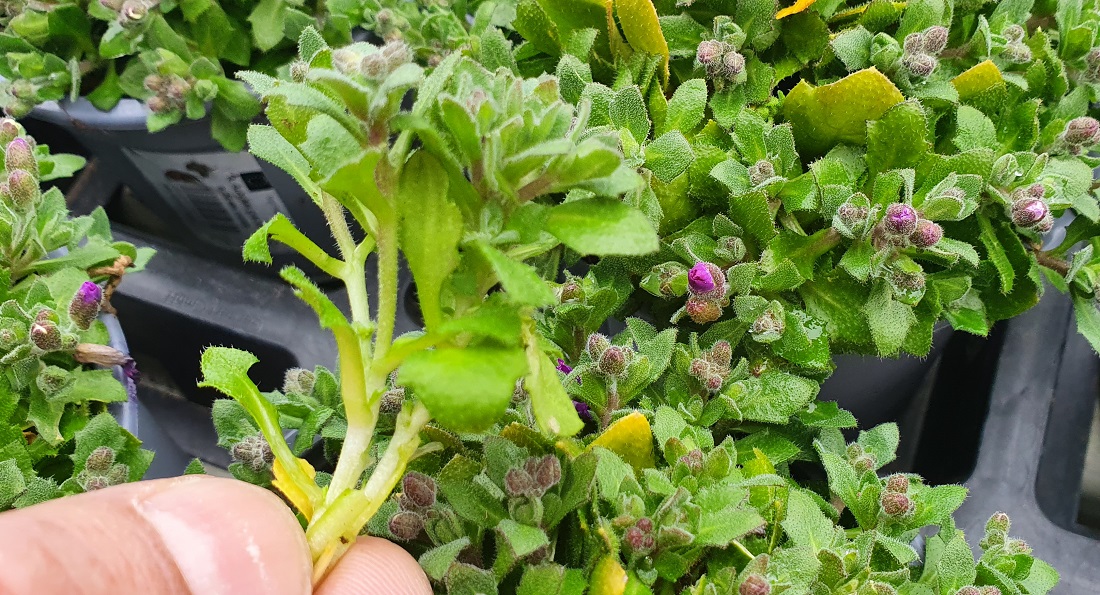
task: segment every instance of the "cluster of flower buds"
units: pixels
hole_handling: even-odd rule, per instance
[[[130,471],[128,466],[122,463],[115,463],[116,453],[111,447],[101,446],[92,451],[86,459],[85,468],[76,478],[79,485],[87,492],[125,483],[129,479]]]
[[[507,471],[504,478],[504,485],[506,493],[511,497],[541,498],[546,492],[560,482],[562,475],[562,471],[560,462],[555,455],[546,455],[542,457],[531,457],[525,460],[522,467],[515,467]]]
[[[864,205],[870,203],[862,193],[857,193],[844,203],[839,206],[833,218],[832,227],[842,235],[850,239],[862,238],[869,230],[871,222],[871,213],[869,207]]]
[[[595,373],[611,378],[620,378],[624,376],[630,363],[634,360],[635,352],[627,346],[612,345],[607,337],[599,333],[593,333],[588,339],[586,349],[589,356],[595,365]]]
[[[71,347],[75,347],[75,340],[63,333],[58,324],[59,320],[57,314],[49,308],[42,308],[36,315],[34,320],[29,329],[29,337],[32,344],[40,353],[46,353],[63,350],[67,347],[66,343],[72,342]]]
[[[1012,193],[1012,204],[1010,208],[1010,216],[1014,224],[1021,228],[1028,229],[1041,233],[1046,233],[1053,228],[1054,219],[1044,199],[1045,187],[1042,183],[1037,183],[1017,189]]]
[[[711,394],[719,392],[731,372],[732,350],[731,344],[724,340],[718,340],[709,351],[704,351],[701,356],[692,360],[689,369],[690,375],[698,380],[706,389]]]
[[[39,186],[39,167],[34,154],[35,146],[31,138],[17,135],[5,146],[4,159],[7,179],[0,183],[0,197],[6,206],[18,213],[28,213],[39,203],[42,195]],[[13,132],[21,131],[21,127],[12,120],[4,119],[0,124],[0,133],[7,137]]]
[[[704,68],[708,77],[712,79],[721,79],[736,83],[743,82],[746,78],[745,68],[746,62],[744,55],[737,51],[733,45],[724,41],[712,40],[705,40],[700,43],[697,49],[696,58],[697,64]]]
[[[388,8],[384,8],[377,13],[374,18],[374,26],[373,31],[381,37],[387,42],[398,41],[403,38],[403,30],[409,28],[409,23],[405,18]]]
[[[755,319],[749,329],[750,334],[755,341],[762,343],[771,343],[781,339],[785,331],[785,313],[781,306],[777,303],[773,302],[768,308]]]
[[[371,80],[383,80],[399,67],[410,62],[413,58],[412,52],[408,45],[398,39],[386,43],[380,50],[364,56],[353,50],[345,48],[334,51],[332,59],[334,67],[341,72],[348,74],[358,73]]]
[[[731,263],[741,262],[745,257],[747,253],[747,248],[743,239],[737,236],[722,236],[717,239],[717,245],[714,252],[717,257],[724,259]]]
[[[685,311],[692,320],[699,324],[706,324],[718,320],[721,316],[725,307],[729,305],[728,288],[725,272],[718,266],[708,262],[698,261],[688,272],[688,292],[690,296],[685,306]]]
[[[965,586],[956,591],[955,595],[1002,595],[1002,591],[998,588],[994,586]]]
[[[582,285],[580,279],[574,278],[569,278],[555,290],[559,303],[574,303],[583,302],[585,297],[585,293]]]
[[[937,56],[944,50],[947,44],[949,32],[947,28],[936,24],[919,33],[913,33],[906,36],[903,43],[904,52],[901,61],[902,67],[914,77],[923,78],[929,77],[938,66]]]
[[[624,531],[623,538],[623,542],[626,548],[632,555],[642,557],[650,554],[654,551],[657,542],[655,534],[653,521],[648,517],[641,517],[631,526]]]
[[[880,223],[875,230],[875,242],[878,247],[889,246],[902,247],[911,245],[920,248],[930,248],[936,245],[943,237],[943,228],[935,222],[923,218],[912,206],[902,203],[893,203],[886,208],[885,213]],[[959,188],[949,188],[943,191],[943,195],[951,199],[962,201],[966,197]]]
[[[69,316],[73,323],[81,330],[88,330],[100,312],[103,293],[98,284],[87,280],[79,288],[70,302],[69,309]]]
[[[877,469],[877,464],[876,457],[871,453],[866,452],[860,444],[854,443],[847,446],[846,455],[848,461],[856,471],[862,474]]]
[[[987,550],[999,548],[1011,555],[1020,554],[1031,554],[1031,548],[1025,541],[1011,538],[1009,534],[1011,523],[1009,516],[1003,512],[995,512],[988,520],[985,527],[985,534],[978,546],[983,550]]]
[[[1094,47],[1085,55],[1084,59],[1085,67],[1083,73],[1085,79],[1092,82],[1100,82],[1100,47]]]
[[[305,396],[311,396],[316,379],[314,372],[303,368],[291,368],[286,371],[283,384],[282,392],[285,394],[291,394]]]
[[[159,2],[156,0],[99,0],[100,4],[118,14],[118,23],[125,28],[135,28],[149,22],[148,18],[150,11],[158,6]]]
[[[274,461],[274,455],[269,444],[261,434],[245,438],[231,447],[231,454],[234,460],[243,464],[252,470],[259,472],[269,467]]]
[[[748,172],[750,183],[754,186],[760,185],[776,176],[776,171],[773,163],[767,160],[760,160],[748,168]]]
[[[417,472],[408,472],[402,480],[402,492],[397,498],[399,510],[390,520],[388,526],[390,533],[399,539],[407,541],[415,540],[424,528],[426,517],[430,509],[435,506],[437,499],[436,493],[437,489],[435,482],[431,477]]]
[[[772,591],[771,584],[765,576],[753,573],[746,576],[738,588],[738,595],[770,595]]]
[[[1069,121],[1059,138],[1061,143],[1071,155],[1080,155],[1086,149],[1100,143],[1100,121],[1088,116],[1082,116]]]
[[[1013,23],[1006,26],[1002,31],[1002,35],[1005,39],[1005,44],[1001,51],[1001,56],[1009,62],[1017,64],[1025,64],[1032,61],[1032,53],[1030,49],[1024,42],[1025,30],[1022,26]]]
[[[896,519],[905,518],[911,515],[915,509],[915,504],[909,495],[910,485],[910,480],[907,476],[900,474],[894,474],[884,480],[884,490],[880,498],[880,506],[884,516]]]
[[[146,76],[143,82],[144,87],[153,94],[145,100],[147,108],[154,113],[162,114],[184,109],[186,105],[188,94],[192,92],[196,82],[193,78],[186,78],[173,74],[167,75],[151,74]]]

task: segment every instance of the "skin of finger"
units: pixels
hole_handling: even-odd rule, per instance
[[[270,492],[239,481],[198,476],[128,484],[0,514],[0,594],[61,593],[78,595],[199,593],[203,595],[238,594],[302,595],[310,592],[310,557],[302,529],[285,504]]]
[[[432,595],[432,590],[427,578],[417,562],[401,547],[386,540],[372,537],[360,537],[352,548],[348,551],[315,592],[318,595]]]

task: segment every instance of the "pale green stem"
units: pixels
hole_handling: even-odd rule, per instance
[[[398,294],[398,250],[396,225],[390,221],[381,224],[377,239],[378,253],[378,268],[379,300],[377,320],[378,325],[375,340],[374,362],[380,361],[386,354],[392,341],[395,322]]]

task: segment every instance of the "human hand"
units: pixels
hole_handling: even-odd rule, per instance
[[[184,477],[127,484],[0,514],[0,595],[33,593],[77,595],[174,594],[215,595],[301,595],[310,593],[311,559],[303,531],[286,505],[270,492],[239,481],[201,476]],[[378,538],[360,538],[315,592],[319,595],[432,595],[430,584],[414,559],[396,545]]]

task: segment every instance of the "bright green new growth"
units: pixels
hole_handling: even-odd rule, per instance
[[[292,174],[324,213],[335,239],[338,257],[299,232],[284,216],[273,218],[244,245],[245,259],[270,263],[269,238],[287,245],[346,287],[351,316],[347,317],[295,266],[281,273],[335,337],[339,352],[339,381],[323,370],[290,373],[282,395],[264,396],[246,375],[255,357],[229,348],[209,348],[202,357],[204,383],[232,396],[238,404],[215,407],[215,418],[225,444],[233,449],[238,476],[279,488],[305,518],[318,581],[386,501],[410,461],[439,447],[421,444],[421,432],[429,421],[457,431],[484,430],[504,413],[519,385],[530,396],[534,413],[546,437],[573,435],[583,426],[535,332],[534,310],[556,300],[536,268],[555,271],[563,253],[634,255],[657,250],[657,236],[645,216],[617,199],[642,181],[623,161],[612,136],[586,131],[587,106],[576,109],[560,99],[556,78],[520,79],[505,71],[493,72],[457,55],[445,60],[426,78],[404,44],[356,44],[333,51],[312,28],[301,37],[300,67],[289,82],[250,72],[241,75],[263,98],[271,125],[249,129],[250,150]],[[300,455],[311,443],[286,444],[281,422],[306,424],[308,433],[343,441],[333,475],[316,475]],[[425,330],[394,338],[399,255],[412,270]],[[367,295],[367,258],[377,265],[376,295]],[[265,467],[257,432],[262,433],[274,461],[270,471]],[[410,110],[400,104],[410,90],[417,94]]]
[[[63,194],[55,186],[41,192],[39,182],[67,177],[84,165],[82,158],[72,155],[51,155],[47,146],[38,144],[12,119],[0,119],[0,140],[3,144],[4,164],[0,186],[0,512],[142,478],[153,456],[107,412],[107,403],[126,401],[132,388],[117,381],[109,368],[92,369],[88,365],[134,367],[131,358],[109,346],[107,327],[96,319],[104,295],[99,283],[117,284],[121,274],[107,268],[144,265],[152,253],[112,239],[105,213],[101,209],[88,216],[70,218]]]

